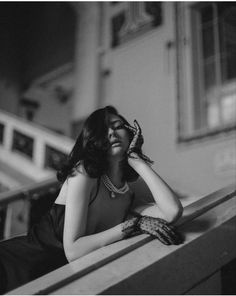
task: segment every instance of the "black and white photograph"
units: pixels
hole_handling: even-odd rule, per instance
[[[236,22],[236,2],[174,1],[130,1],[0,1],[0,295],[25,295],[236,295]]]

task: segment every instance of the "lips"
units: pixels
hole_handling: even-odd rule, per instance
[[[121,145],[121,141],[117,140],[115,140],[111,142],[111,146],[114,146],[112,147],[116,146]]]

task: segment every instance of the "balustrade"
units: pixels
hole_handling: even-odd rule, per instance
[[[46,144],[45,161],[45,166],[52,169],[57,170],[58,170],[59,166],[66,160],[66,154],[62,152],[57,149],[51,147],[47,145]]]
[[[33,156],[33,151],[34,139],[16,130],[14,130],[13,133],[12,150],[15,151],[19,152],[30,158],[34,157]]]
[[[43,128],[25,120],[17,117],[4,111],[0,111],[0,160],[9,164],[13,168],[17,170],[21,169],[25,175],[36,181],[42,181],[52,177],[55,173],[55,171],[58,167],[58,163],[62,161],[70,151],[74,143],[72,139],[59,135],[49,130]]]

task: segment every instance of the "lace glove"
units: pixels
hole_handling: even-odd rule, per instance
[[[144,137],[143,139],[142,131],[137,121],[138,120],[134,120],[134,126],[129,125],[125,124],[125,127],[132,132],[133,136],[133,138],[131,142],[127,151],[127,156],[131,158],[137,158],[137,156],[138,156],[146,162],[146,163],[151,164],[154,162],[148,157],[142,153],[142,146],[144,142]]]
[[[135,216],[128,219],[122,223],[122,232],[126,235],[123,237],[127,238],[141,233],[139,229],[137,228],[137,224],[141,216],[139,216],[135,215]]]
[[[177,245],[181,243],[182,243],[182,239],[180,235],[178,234],[173,226],[169,225],[169,223],[163,219],[159,218],[156,218],[148,216],[141,216],[138,221],[136,226],[141,232],[142,233],[148,234],[155,238],[156,238],[164,244],[167,245]]]
[[[141,148],[144,142],[141,129],[137,121],[138,120],[134,120],[134,126],[129,125],[125,125],[126,128],[130,130],[133,134],[133,138],[128,149],[127,154],[129,155],[134,152],[135,153],[139,154],[141,152]]]

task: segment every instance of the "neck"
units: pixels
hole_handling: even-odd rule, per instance
[[[115,161],[117,162],[110,163],[110,165],[108,169],[107,174],[110,179],[115,186],[120,187],[123,185],[122,178],[123,175],[121,167],[121,162]]]

